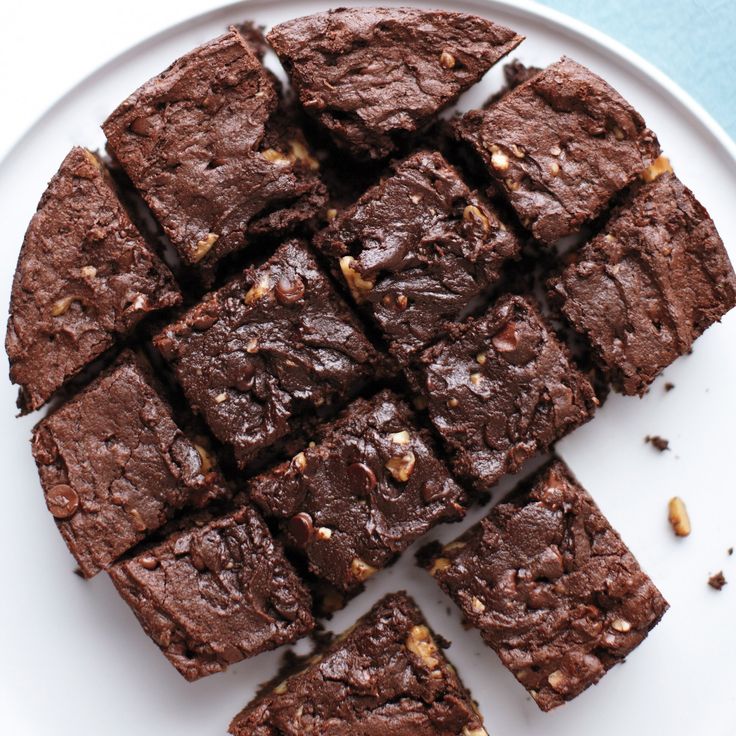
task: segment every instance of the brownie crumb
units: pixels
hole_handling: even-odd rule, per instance
[[[664,385],[664,391],[669,392],[675,388],[675,384],[671,382],[666,382]]]
[[[718,591],[722,590],[727,583],[726,579],[722,571],[719,572],[711,576],[708,580],[708,585],[714,589]]]
[[[645,442],[650,444],[660,452],[663,452],[669,450],[669,441],[661,436],[655,435],[647,435],[645,438]]]
[[[735,548],[731,547],[727,550],[727,554],[730,556],[732,556]]]

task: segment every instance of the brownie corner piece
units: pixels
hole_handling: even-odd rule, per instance
[[[628,395],[643,394],[662,370],[679,356],[688,352],[694,340],[736,305],[736,277],[727,252],[713,222],[705,209],[672,172],[665,172],[652,181],[641,182],[634,186],[610,217],[602,232],[578,250],[570,264],[550,282],[551,296],[575,330],[587,337],[601,366],[617,390]]]
[[[557,440],[592,417],[598,402],[591,384],[575,365],[567,350],[546,324],[533,303],[521,296],[505,296],[498,300],[483,316],[455,326],[450,335],[422,353],[418,368],[420,392],[427,403],[430,419],[450,452],[454,470],[481,491],[489,489],[505,474],[516,472],[525,460],[548,448]]]
[[[283,63],[304,109],[326,128],[337,145],[359,158],[379,160],[394,152],[401,141],[430,122],[435,115],[481,78],[489,68],[519,44],[524,38],[511,30],[476,16],[451,12],[379,7],[375,8],[341,8],[291,20],[273,27],[267,38]]]
[[[545,712],[563,704],[597,682],[613,666],[623,661],[646,637],[669,607],[665,600],[595,504],[562,461],[555,459],[457,540],[440,549],[425,564],[441,588],[456,602],[465,617]]]
[[[156,347],[173,367],[193,410],[200,414],[218,439],[232,446],[239,464],[244,465],[293,431],[297,415],[318,413],[347,400],[371,380],[383,361],[363,332],[358,321],[324,275],[303,242],[294,240],[283,243],[263,265],[246,271],[190,309],[179,321],[169,325],[153,339]]]
[[[132,609],[144,629],[178,671],[189,681],[224,670],[231,664],[296,640],[309,632],[314,625],[309,594],[255,510],[244,506],[235,511],[173,534],[162,541],[112,566],[108,571],[117,590]]]
[[[27,229],[13,280],[6,340],[11,380],[20,386],[19,405],[23,411],[36,411],[71,378],[113,346],[119,336],[126,335],[146,314],[179,304],[181,295],[170,271],[150,249],[131,221],[117,194],[107,168],[95,154],[81,147],[73,147],[49,184]]]
[[[127,350],[115,364],[101,374],[86,388],[37,424],[34,429],[32,447],[47,505],[63,538],[85,577],[91,577],[161,527],[183,508],[200,508],[214,500],[225,498],[229,493],[207,448],[192,441],[177,425],[168,402],[160,395],[147,365]]]
[[[436,454],[428,433],[420,429],[410,408],[392,392],[385,389],[369,399],[358,399],[348,406],[339,418],[328,425],[321,438],[287,462],[254,478],[249,485],[250,498],[268,518],[277,519],[282,528],[287,545],[304,555],[312,573],[342,591],[353,591],[377,571],[385,567],[419,537],[441,522],[459,521],[464,515],[468,501],[466,493],[453,479]]]
[[[229,32],[187,53],[121,103],[103,124],[109,147],[149,207],[185,264],[207,273],[228,253],[246,247],[255,235],[278,235],[315,216],[326,200],[326,192],[314,170],[316,164],[298,135],[292,141],[285,134],[277,91],[271,76],[252,50],[252,33],[246,38],[233,26]]]
[[[394,356],[403,364],[408,364],[420,351],[443,332],[447,323],[458,319],[498,283],[503,265],[520,254],[520,241],[500,218],[498,213],[466,185],[458,172],[439,152],[420,151],[393,165],[389,174],[340,214],[315,239],[316,246],[337,264],[355,300],[379,326]]]
[[[642,117],[604,80],[573,60],[564,57],[510,92],[488,108],[467,113],[455,126],[458,137],[468,143],[480,157],[525,226],[543,243],[550,244],[566,236],[579,232],[583,224],[599,215],[617,193],[630,183],[656,159],[660,151],[656,136],[646,126]]]
[[[457,672],[447,660],[421,612],[411,598],[402,592],[385,596],[358,622],[324,650],[310,659],[307,665],[273,687],[268,688],[243,709],[230,724],[229,733],[235,736],[271,736],[280,733],[409,734],[413,736],[488,736],[483,726],[483,721]]]

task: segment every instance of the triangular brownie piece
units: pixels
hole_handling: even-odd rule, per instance
[[[524,38],[513,31],[476,16],[440,11],[426,11],[410,8],[356,8],[334,10],[296,19],[277,26],[266,36],[286,68],[303,107],[329,130],[336,143],[357,157],[371,159],[383,158],[394,152],[401,139],[423,127],[440,110],[455,101],[461,93],[477,82],[490,67],[516,47]]]

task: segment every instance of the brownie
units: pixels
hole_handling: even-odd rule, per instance
[[[618,207],[602,231],[576,253],[572,262],[551,283],[552,296],[574,328],[588,338],[601,365],[617,390],[625,394],[643,394],[659,373],[677,357],[688,352],[694,340],[736,304],[736,277],[721,239],[706,210],[673,173],[665,173],[652,182],[637,185]]]
[[[262,62],[266,54],[270,48],[264,34],[264,27],[251,20],[246,20],[236,26],[236,28],[254,55]]]
[[[314,170],[316,164],[301,140],[272,135],[271,127],[279,123],[277,91],[270,76],[239,32],[233,28],[226,34],[186,54],[165,71],[142,86],[111,114],[103,125],[110,149],[151,209],[184,262],[208,270],[225,255],[248,244],[253,235],[278,234],[312,218],[324,203],[326,193]]]
[[[490,489],[504,474],[516,472],[523,462],[592,417],[597,401],[590,383],[575,366],[567,351],[547,326],[533,304],[524,297],[508,296],[502,298],[481,318],[454,327],[449,336],[421,354],[419,369],[421,388],[432,421],[451,453],[456,472],[480,490]]]
[[[455,126],[459,138],[469,144],[482,159],[523,223],[539,241],[549,244],[579,231],[582,225],[601,213],[614,195],[635,179],[659,154],[659,145],[655,135],[647,129],[641,116],[605,81],[573,60],[564,58],[528,80],[487,109],[468,112]]]
[[[342,273],[356,301],[364,306],[380,327],[394,355],[404,364],[441,333],[445,324],[460,317],[499,280],[501,266],[520,251],[520,242],[500,220],[498,214],[465,185],[459,174],[439,153],[419,152],[394,167],[392,173],[367,192],[352,206],[338,216],[316,239],[316,246],[333,259],[338,257]]]
[[[67,156],[45,192],[27,230],[18,261],[13,283],[6,340],[12,382],[20,385],[19,407],[26,412],[38,409],[69,379],[111,347],[119,336],[127,334],[147,313],[179,304],[181,296],[170,272],[160,259],[150,251],[119,201],[108,173],[99,159],[89,151],[75,146]]]
[[[478,81],[489,68],[519,44],[524,38],[511,30],[475,16],[441,11],[426,11],[410,8],[343,8],[296,19],[277,25],[266,37],[283,63],[303,108],[328,130],[337,144],[359,158],[376,159],[388,156],[411,134],[425,126],[442,109],[456,100],[460,94]]]
[[[303,668],[257,697],[231,722],[229,732],[235,736],[336,736],[340,735],[385,736],[487,736],[482,721],[465,687],[452,666],[446,659],[416,604],[404,592],[385,596],[353,627],[339,637],[321,653],[313,656]]]
[[[466,496],[437,457],[427,432],[419,428],[409,407],[389,391],[383,391],[369,400],[358,399],[329,427],[321,441],[305,449],[288,462],[255,478],[250,485],[250,496],[266,516],[279,519],[289,545],[306,555],[311,571],[343,591],[358,586],[368,577],[385,566],[437,523],[458,520],[464,517]]]
[[[542,710],[547,711],[577,696],[630,654],[644,640],[669,606],[588,494],[563,463],[557,459],[543,469],[522,489],[429,561],[430,571],[443,590],[453,598],[468,622],[479,630],[484,640],[525,687]]]
[[[181,674],[190,681],[224,670],[231,664],[298,639],[308,633],[314,626],[309,595],[261,518],[251,507],[244,506],[231,513],[173,534],[161,542],[110,567],[109,575],[147,633]]]
[[[294,415],[309,414],[348,399],[371,378],[381,360],[354,317],[318,267],[304,244],[296,240],[283,244],[266,263],[255,269],[250,269],[210,295],[155,337],[154,344],[171,364],[192,408],[201,415],[217,438],[232,446],[241,467],[294,429]]]
[[[186,507],[200,508],[214,499],[226,497],[227,491],[206,447],[191,440],[177,424],[167,401],[160,395],[146,365],[127,350],[117,362],[84,390],[39,423],[34,429],[32,446],[48,508],[54,517],[58,528],[85,577],[93,576],[165,523],[179,510]]]

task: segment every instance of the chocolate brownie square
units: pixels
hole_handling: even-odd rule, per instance
[[[194,411],[201,414],[218,440],[231,445],[241,466],[294,430],[294,415],[309,414],[348,399],[371,378],[382,362],[353,315],[321,272],[303,242],[291,241],[283,244],[263,266],[248,270],[189,310],[181,319],[165,328],[153,342],[170,363]]]
[[[196,508],[227,495],[227,491],[208,451],[202,444],[195,444],[176,423],[170,405],[159,393],[147,366],[127,350],[117,362],[80,393],[40,422],[34,429],[32,446],[48,508],[54,517],[58,528],[85,577],[92,577],[165,523],[178,511],[185,507]]]
[[[6,339],[11,381],[20,385],[19,407],[26,412],[38,409],[66,382],[113,345],[118,337],[126,334],[148,313],[181,303],[181,295],[168,268],[146,245],[118,198],[110,176],[101,161],[90,151],[76,147],[67,155],[43,196],[27,230],[14,277]]]
[[[605,81],[573,60],[564,58],[528,80],[487,109],[468,112],[458,123],[456,129],[459,138],[470,144],[486,165],[489,172],[499,184],[522,222],[538,240],[548,244],[579,231],[582,225],[601,213],[614,195],[630,183],[658,156],[660,149],[655,135],[647,129],[641,116]]]
[[[613,666],[623,661],[646,637],[669,606],[591,498],[563,463],[557,460],[546,466],[528,483],[457,540],[447,545],[426,563],[439,585],[458,605],[467,621],[479,630],[483,638],[544,711],[557,707],[597,682]]]
[[[235,27],[226,34],[184,55],[165,71],[142,86],[112,113],[102,125],[112,152],[143,197],[184,262],[208,270],[226,254],[246,246],[252,234],[281,233],[315,216],[327,196],[314,171],[315,164],[300,138],[275,140],[270,128],[279,121],[277,92],[271,77]]]
[[[442,333],[446,323],[457,319],[498,282],[502,265],[520,252],[520,243],[495,212],[465,185],[459,174],[439,153],[420,152],[394,166],[392,173],[364,194],[354,205],[343,212],[315,240],[317,247],[328,256],[339,259],[341,271],[357,302],[363,305],[380,327],[394,355],[404,364]]]
[[[231,513],[174,533],[163,541],[113,566],[109,571],[112,581],[147,633],[181,674],[190,681],[224,670],[231,664],[296,640],[309,632],[314,626],[308,593],[257,513],[247,505]]]
[[[386,596],[373,607],[371,611],[300,670],[254,699],[230,724],[229,732],[235,736],[274,736],[279,733],[309,736],[328,734],[439,736],[487,736],[482,720],[456,671],[445,657],[416,604],[403,592]]]
[[[506,28],[472,15],[407,8],[343,8],[295,19],[278,25],[266,37],[281,60],[304,109],[328,130],[337,144],[359,158],[376,159],[388,156],[411,134],[428,124],[439,111],[456,100],[460,94],[478,81],[489,68],[519,44],[523,37]]]
[[[319,442],[305,449],[288,462],[255,478],[249,488],[250,497],[261,509],[266,517],[277,518],[285,530],[287,544],[303,553],[308,559],[311,572],[342,590],[353,589],[378,570],[384,567],[421,535],[440,522],[460,520],[464,515],[467,497],[437,457],[428,433],[417,426],[413,412],[390,391],[383,391],[369,400],[359,399],[349,406],[341,417],[331,424]]]
[[[550,281],[551,295],[574,328],[589,340],[600,363],[615,387],[624,394],[643,394],[659,373],[676,358],[689,350],[694,340],[736,305],[736,277],[721,239],[706,210],[673,173],[665,173],[651,183],[642,183],[634,188],[615,211],[601,233],[579,250],[560,276]]]
[[[506,295],[481,318],[454,327],[449,337],[428,349],[420,356],[419,371],[422,394],[427,403],[430,418],[449,449],[456,472],[480,490],[487,490],[505,474],[516,472],[525,460],[550,447],[555,441],[592,417],[597,401],[590,383],[575,366],[567,351],[547,326],[533,304],[523,297]]]

